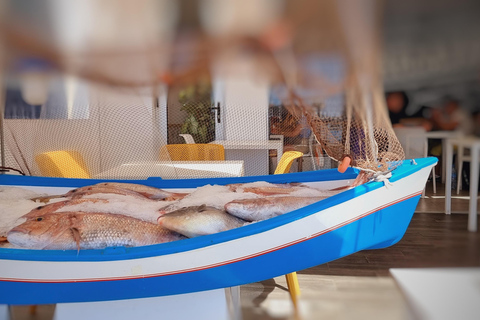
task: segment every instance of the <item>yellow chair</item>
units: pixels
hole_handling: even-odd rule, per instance
[[[35,156],[35,160],[41,172],[42,176],[54,177],[77,178],[90,178],[91,176],[82,156],[79,152],[70,150],[71,151],[61,150],[59,151],[52,151],[39,154]]]
[[[160,151],[160,160],[167,161],[206,161],[225,160],[225,155],[224,146],[217,144],[169,144],[162,147]]]
[[[303,156],[303,153],[298,151],[286,151],[282,156],[279,161],[274,174],[281,174],[288,173],[294,160]],[[293,303],[296,310],[297,307],[297,300],[300,295],[300,290],[299,286],[298,279],[296,272],[295,272],[285,275],[289,292]]]

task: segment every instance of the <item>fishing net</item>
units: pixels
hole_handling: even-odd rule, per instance
[[[380,172],[391,170],[404,159],[404,153],[392,129],[384,102],[381,72],[380,20],[382,7],[375,1],[195,1],[89,1],[71,4],[61,1],[5,1],[0,8],[1,19],[2,73],[2,166],[19,170],[28,175],[66,175],[49,168],[64,163],[81,167],[88,177],[105,178],[145,178],[153,175],[168,178],[186,178],[265,174],[272,173],[282,153],[289,150],[301,150],[305,156],[296,163],[296,171],[334,167],[348,157],[354,167],[369,171]],[[172,145],[196,144],[195,148],[175,149]],[[199,145],[219,145],[218,150]],[[42,161],[40,155],[47,155],[48,160]]]

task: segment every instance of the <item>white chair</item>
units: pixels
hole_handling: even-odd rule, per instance
[[[313,133],[311,133],[309,138],[308,139],[308,153],[303,150],[300,151],[304,154],[303,155],[302,157],[297,159],[298,165],[297,171],[300,172],[303,170],[303,159],[309,157],[311,160],[311,164],[312,170],[318,170],[319,168],[315,159],[315,155],[314,153],[313,146],[315,143],[315,137]],[[280,140],[283,145],[284,141],[284,136],[282,135],[270,135],[269,138],[271,140]],[[325,159],[321,158],[322,162]]]
[[[411,159],[427,157],[428,155],[428,139],[426,134],[426,130],[422,127],[402,127],[400,128],[394,128],[394,131],[398,139],[404,150],[406,159]],[[434,167],[432,167],[432,171],[433,193],[436,193],[436,183]],[[425,189],[422,196],[423,198],[425,195]]]
[[[316,144],[315,136],[312,131],[308,139],[308,153],[303,154],[303,158],[305,158],[309,157],[311,161],[311,166],[314,171],[321,169],[325,166],[325,158],[327,157],[323,157],[323,154],[316,154],[315,146]],[[330,161],[329,157],[327,161]],[[320,147],[320,151],[321,153],[321,149]]]
[[[470,153],[469,151],[467,155],[466,152],[467,150],[471,151],[469,147],[464,147],[463,145],[459,145],[457,151],[457,163],[458,167],[457,174],[457,194],[459,194],[459,192],[462,188],[462,178],[463,162],[471,162],[472,160]]]
[[[193,138],[190,134],[179,134],[179,136],[182,136],[187,144],[195,144],[195,142]]]

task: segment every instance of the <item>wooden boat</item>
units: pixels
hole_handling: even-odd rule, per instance
[[[394,244],[402,238],[409,224],[432,167],[437,163],[435,157],[411,160],[406,160],[393,171],[389,181],[372,181],[310,205],[280,216],[216,234],[168,243],[134,248],[114,247],[101,250],[62,251],[52,250],[32,250],[0,248],[0,304],[49,304],[53,303],[99,301],[152,297],[194,292],[234,286],[263,280],[325,263],[362,250],[383,248]],[[151,178],[135,182],[167,189],[189,189],[208,184],[222,184],[261,181],[276,183],[299,182],[315,186],[334,187],[347,183],[355,178],[359,171],[350,168],[343,175],[333,170],[250,177],[179,180],[163,180],[159,178]],[[53,178],[0,175],[0,186],[18,186],[53,194],[77,187],[98,183],[100,180]]]

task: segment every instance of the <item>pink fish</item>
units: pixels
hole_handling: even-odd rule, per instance
[[[202,205],[200,206],[186,207],[163,215],[158,218],[158,222],[161,226],[184,235],[191,238],[192,237],[216,233],[243,226],[246,222],[228,214],[223,210],[212,207]]]
[[[181,199],[189,193],[176,193],[153,187],[143,185],[139,184],[129,183],[107,182],[104,183],[100,183],[93,186],[109,187],[129,190],[139,193],[150,199],[159,200],[176,200]]]
[[[271,195],[276,195],[289,194],[296,191],[301,190],[308,187],[298,183],[273,184],[268,184],[264,186],[256,186],[248,183],[246,184],[233,184],[227,185],[231,191],[235,192],[239,191],[255,193],[256,194],[268,196]]]
[[[235,200],[230,202],[225,205],[225,209],[229,214],[248,221],[256,221],[268,219],[294,210],[319,201],[327,197],[304,197],[282,196],[277,197],[268,197],[252,199]]]
[[[41,216],[48,213],[52,213],[67,205],[74,205],[83,203],[87,202],[94,203],[108,203],[109,200],[88,198],[89,199],[70,199],[62,201],[56,202],[42,206],[36,207],[38,208],[33,209],[21,218],[29,218]]]
[[[37,217],[30,218],[25,222],[9,231],[7,237],[10,243],[20,247],[34,249],[57,249],[61,250],[82,249],[100,249],[113,246],[124,246],[128,247],[149,245],[179,240],[185,238],[177,233],[173,232],[158,225],[121,215],[98,213],[69,212],[71,213],[50,213]]]

